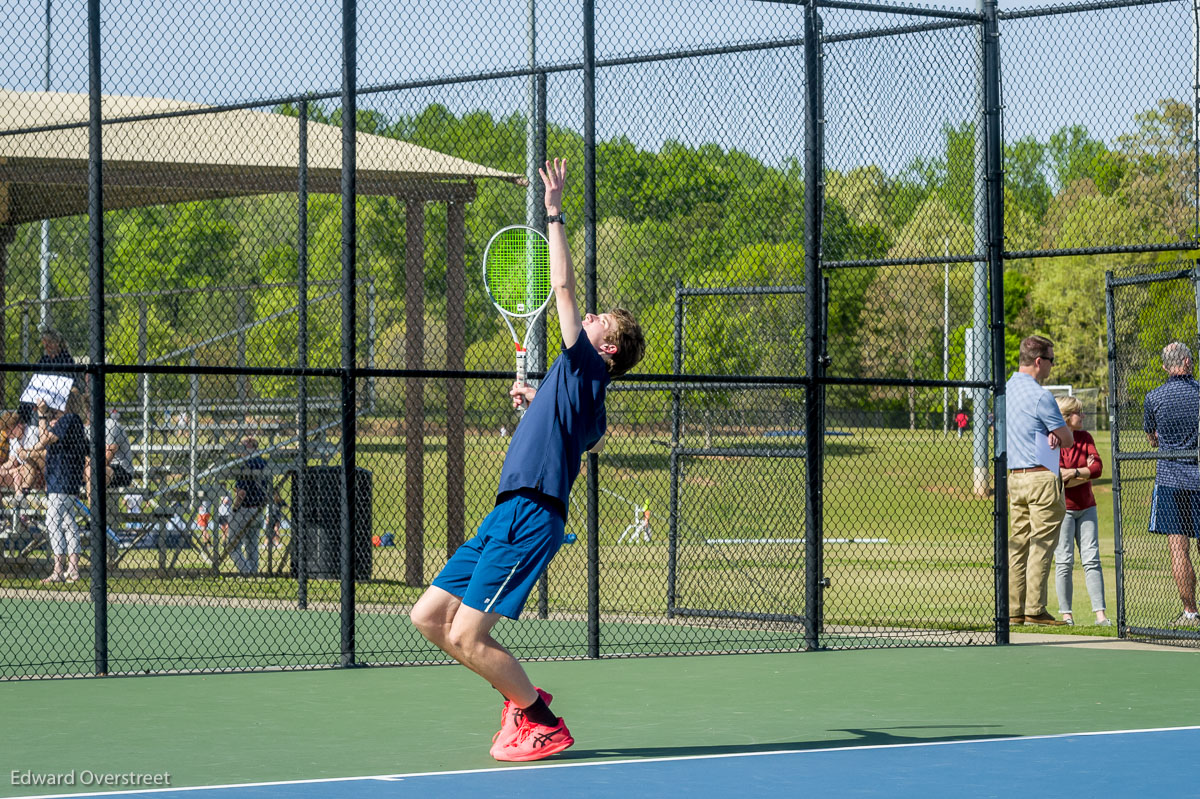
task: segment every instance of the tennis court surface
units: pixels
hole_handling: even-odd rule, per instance
[[[1200,796],[1193,763],[1200,741],[1196,651],[1142,646],[1130,649],[1110,638],[1094,644],[1064,643],[994,647],[529,663],[534,680],[555,693],[554,708],[566,718],[578,742],[572,750],[537,764],[498,764],[486,755],[501,706],[498,697],[460,666],[16,682],[0,685],[4,717],[0,794],[9,796],[130,795],[135,791],[94,784],[97,778],[136,774],[169,774],[170,786],[152,795],[236,799],[266,797],[443,797],[471,795],[533,795],[565,790],[587,796],[957,796],[1119,796],[1148,792],[1164,796]],[[75,785],[45,785],[44,779],[73,773]]]

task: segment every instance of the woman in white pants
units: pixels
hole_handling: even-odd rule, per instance
[[[79,581],[79,560],[81,549],[81,534],[75,515],[75,502],[82,484],[87,448],[83,424],[78,412],[83,398],[73,389],[63,409],[48,406],[44,400],[38,404],[41,437],[33,449],[45,453],[47,498],[45,527],[54,559],[52,574],[43,579],[42,583],[73,582]]]
[[[1100,559],[1096,502],[1091,487],[1091,481],[1102,474],[1102,464],[1092,436],[1082,428],[1083,418],[1082,405],[1076,397],[1069,396],[1056,399],[1060,409],[1074,436],[1074,446],[1060,451],[1060,475],[1063,481],[1067,511],[1060,528],[1059,541],[1055,554],[1056,568],[1056,586],[1062,619],[1069,624],[1074,624],[1072,609],[1074,551],[1077,544],[1085,575],[1085,581],[1097,625],[1110,627],[1111,621],[1107,618],[1103,578]]]

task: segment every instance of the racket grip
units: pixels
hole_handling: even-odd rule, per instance
[[[519,344],[516,349],[516,381],[519,387],[524,387],[526,383],[527,372],[526,361],[527,351],[522,347]],[[518,413],[523,414],[526,408],[526,404],[523,398],[520,398],[520,403],[517,408]]]

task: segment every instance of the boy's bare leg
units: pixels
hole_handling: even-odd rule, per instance
[[[478,674],[519,707],[524,709],[535,703],[539,696],[519,662],[489,633],[502,616],[498,614],[482,612],[462,604],[460,599],[433,585],[429,588],[414,607],[410,615],[414,624],[425,637],[460,663]]]
[[[410,618],[414,625],[423,636],[443,651],[454,656],[449,647],[449,636],[455,613],[461,604],[461,600],[448,592],[432,585],[419,599],[410,612]]]

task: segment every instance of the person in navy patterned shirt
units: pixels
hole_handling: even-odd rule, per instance
[[[1171,624],[1175,626],[1200,626],[1195,597],[1195,573],[1190,556],[1190,542],[1196,539],[1200,546],[1200,470],[1196,458],[1200,412],[1200,386],[1193,376],[1193,360],[1190,348],[1176,340],[1162,350],[1162,365],[1168,376],[1165,383],[1147,394],[1144,407],[1144,429],[1151,445],[1163,453],[1183,452],[1191,456],[1184,460],[1163,458],[1157,461],[1149,531],[1167,536],[1173,574],[1184,610]]]

